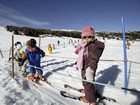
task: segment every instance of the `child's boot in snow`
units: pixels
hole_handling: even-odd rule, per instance
[[[40,80],[43,80],[43,75],[40,74],[36,77]]]
[[[34,81],[35,77],[35,74],[34,73],[32,74],[28,77],[29,80]]]
[[[89,103],[88,102],[85,96],[81,96],[80,100],[85,103]]]

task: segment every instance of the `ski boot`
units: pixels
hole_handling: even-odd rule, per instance
[[[44,78],[42,74],[38,74],[40,75],[37,75],[37,79],[39,80],[43,80],[43,78]]]
[[[89,103],[88,102],[85,96],[81,96],[79,100],[85,103]]]
[[[33,72],[28,78],[29,80],[34,81],[35,77],[35,74]]]

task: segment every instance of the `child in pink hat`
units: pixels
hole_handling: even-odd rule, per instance
[[[84,102],[89,102],[90,104],[91,105],[96,105],[96,90],[95,92],[94,84],[90,82],[93,82],[95,79],[95,75],[97,68],[99,60],[99,59],[101,56],[104,49],[104,43],[99,41],[95,38],[95,31],[92,27],[88,26],[85,26],[82,30],[81,34],[82,42],[76,46],[76,50],[75,53],[78,54],[78,57],[76,66],[80,71],[81,69],[81,73],[82,79],[86,79],[84,80],[91,81],[89,82],[87,82],[83,81],[84,91],[85,89],[85,96],[82,96],[81,100]]]

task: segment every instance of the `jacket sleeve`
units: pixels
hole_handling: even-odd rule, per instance
[[[44,51],[40,49],[40,53],[42,56],[43,58],[45,56],[45,52]]]
[[[98,42],[97,41],[96,46],[92,46],[95,47],[90,49],[92,51],[89,51],[89,55],[88,60],[89,63],[88,63],[87,67],[90,67],[94,70],[96,70],[98,65],[97,65],[102,54],[104,49],[104,43],[100,42]]]
[[[101,56],[103,52],[105,47],[104,43],[99,41],[98,48],[99,49],[98,56],[98,58],[99,56],[98,61]]]

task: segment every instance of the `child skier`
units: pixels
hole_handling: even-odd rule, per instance
[[[87,102],[89,102],[90,105],[96,105],[96,98],[94,85],[93,83],[89,83],[91,82],[95,80],[95,75],[97,68],[99,59],[101,56],[104,49],[104,43],[101,42],[96,39],[95,38],[95,30],[89,26],[87,26],[83,28],[82,31],[81,35],[82,39],[82,43],[77,46],[76,45],[76,49],[75,53],[78,54],[78,59],[76,64],[77,68],[81,70],[81,73],[82,79],[86,79],[87,81],[91,81],[89,82],[87,82],[83,81],[83,84],[85,92],[85,96],[82,97],[82,101]]]
[[[27,47],[25,51],[26,51],[25,59],[28,59],[29,63],[29,71],[30,73],[28,78],[33,81],[35,79],[41,80],[43,77],[43,72],[41,68],[40,70],[41,66],[40,64],[41,60],[42,59],[40,58],[45,56],[45,52],[38,47],[36,45],[36,40],[34,39],[29,39],[31,40],[27,41],[26,46],[27,44]],[[37,77],[35,77],[36,72],[37,70]]]
[[[51,44],[48,44],[48,54],[52,54],[52,48]]]
[[[22,42],[17,41],[15,44],[14,53],[14,59],[15,61],[18,65],[18,69],[22,71],[24,72],[22,73],[26,73],[26,67],[27,63],[26,62],[24,63],[23,59],[25,55],[25,52],[21,43]],[[12,50],[10,47],[10,54],[11,54]],[[9,57],[9,61],[10,61],[12,57]],[[10,56],[12,55],[10,55],[8,55]]]
[[[22,58],[24,58],[25,54],[25,52],[22,48],[22,46],[21,41],[20,43],[19,41],[15,43],[14,55],[14,59],[17,61],[19,66],[22,66],[23,65],[23,61]]]

